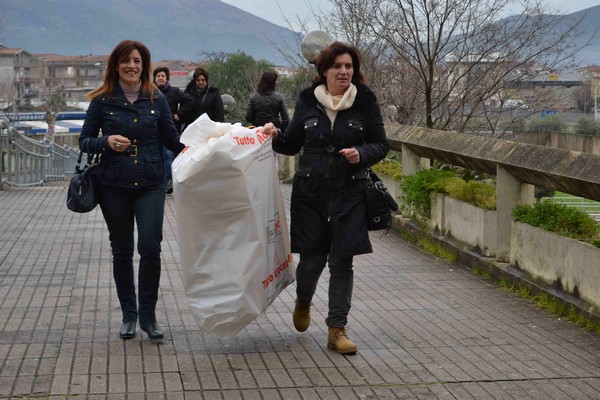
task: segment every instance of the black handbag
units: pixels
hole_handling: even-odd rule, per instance
[[[397,203],[384,184],[376,174],[372,171],[368,170],[368,177],[365,190],[366,198],[367,230],[372,231],[387,229],[391,228],[392,216],[392,212],[396,212],[399,208]]]
[[[84,213],[92,211],[98,205],[95,191],[94,176],[94,168],[99,160],[99,155],[88,154],[87,161],[85,165],[81,168],[81,164],[83,152],[80,152],[75,168],[75,171],[69,184],[66,203],[68,208],[72,211],[79,213]]]

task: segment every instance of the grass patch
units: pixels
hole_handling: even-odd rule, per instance
[[[400,234],[401,237],[406,241],[413,244],[417,244],[417,237],[409,233],[407,233],[403,231],[401,231]]]
[[[435,242],[425,238],[417,240],[418,245],[426,251],[437,256],[446,260],[452,263],[454,263],[459,259],[456,253],[441,246]]]
[[[482,277],[487,281],[495,283],[503,289],[513,293],[531,302],[536,306],[545,310],[561,318],[563,318],[589,331],[600,334],[600,324],[587,316],[574,306],[565,304],[554,297],[544,292],[537,294],[533,293],[528,285],[521,283],[517,283],[505,277],[502,277],[496,280],[492,279],[488,272],[478,268],[472,270],[475,275]]]

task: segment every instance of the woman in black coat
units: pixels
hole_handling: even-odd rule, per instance
[[[370,253],[372,249],[368,234],[364,188],[367,168],[384,158],[389,149],[382,117],[375,95],[365,84],[360,68],[360,54],[357,49],[339,42],[334,42],[321,52],[317,60],[317,76],[313,85],[301,92],[292,120],[284,134],[271,123],[264,125],[263,132],[273,136],[273,149],[282,154],[293,155],[304,149],[294,177],[291,204],[291,236],[292,252],[301,254],[297,270],[297,295],[293,318],[297,331],[305,331],[310,323],[310,306],[320,276],[327,262],[331,274],[329,284],[329,310],[326,322],[328,329],[328,347],[342,354],[354,354],[358,346],[347,337],[346,327],[350,308],[353,284],[353,256]]]
[[[165,96],[172,114],[173,120],[178,132],[181,132],[181,118],[178,111],[186,106],[185,105],[193,101],[192,97],[177,87],[170,85],[170,72],[169,67],[156,67],[153,72],[154,83]],[[167,194],[171,194],[173,191],[172,172],[172,164],[174,160],[174,156],[172,152],[165,147],[164,152],[165,184],[165,190]]]
[[[199,67],[194,70],[192,79],[186,87],[185,92],[193,97],[193,101],[181,109],[180,114],[183,114],[186,125],[190,124],[203,114],[207,113],[210,119],[215,122],[225,122],[224,107],[220,92],[218,88],[209,86],[209,77],[208,72],[203,68]]]

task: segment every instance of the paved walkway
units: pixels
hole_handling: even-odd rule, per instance
[[[203,334],[196,325],[184,298],[178,260],[173,199],[168,200],[163,247],[164,272],[157,316],[168,336],[162,345],[151,344],[144,334],[125,342],[117,336],[121,316],[110,271],[110,251],[106,229],[99,210],[81,215],[69,212],[65,205],[65,183],[38,188],[0,190],[0,399],[297,399],[600,399],[600,338],[548,313],[515,296],[431,255],[425,254],[392,233],[382,238],[373,234],[374,254],[356,258],[354,299],[349,324],[349,335],[360,347],[356,356],[343,356],[326,349],[326,274],[318,289],[311,328],[306,333],[297,333],[290,322],[295,286],[289,287],[262,316],[233,338],[225,341]],[[289,197],[290,186],[284,185],[285,197]]]

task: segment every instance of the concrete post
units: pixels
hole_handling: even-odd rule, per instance
[[[402,175],[405,176],[415,175],[419,171],[420,167],[420,158],[406,146],[407,145],[402,144]]]
[[[510,260],[511,227],[512,225],[512,211],[517,204],[519,204],[522,199],[521,183],[513,176],[498,164],[497,169],[497,186],[496,190],[497,196],[497,251],[496,256],[499,261],[509,262]]]
[[[295,156],[288,156],[279,154],[279,160],[278,171],[279,179],[287,182],[292,180],[295,172],[296,160]]]
[[[523,204],[528,205],[530,206],[534,204],[535,200],[535,186],[530,184],[521,184],[521,197],[519,203],[519,204]]]

